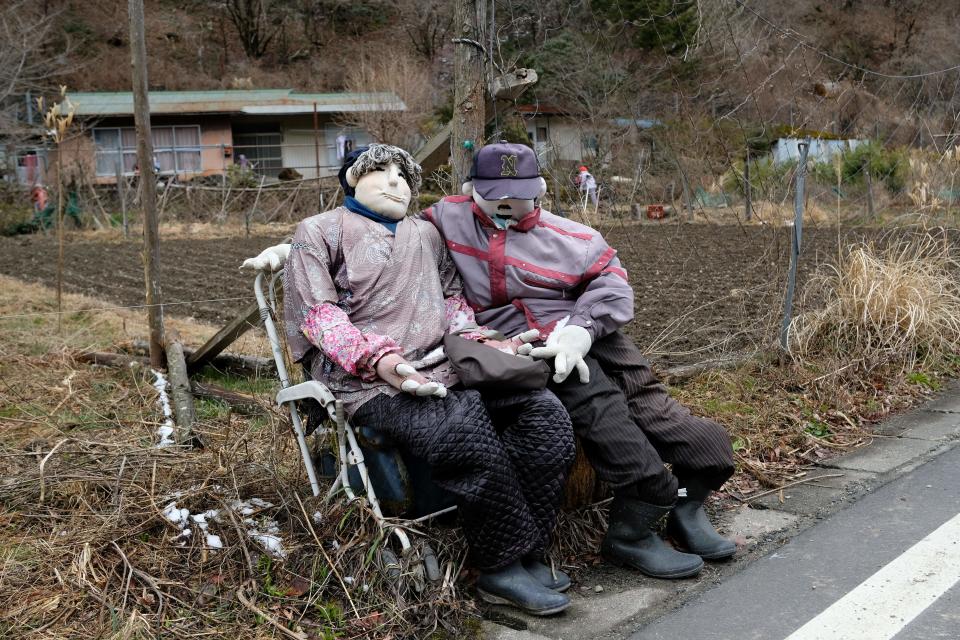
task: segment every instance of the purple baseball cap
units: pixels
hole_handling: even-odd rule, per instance
[[[527,145],[501,142],[485,146],[479,150],[475,157],[471,177],[475,191],[485,200],[519,199],[532,200],[539,196],[541,191],[541,177],[536,155]]]

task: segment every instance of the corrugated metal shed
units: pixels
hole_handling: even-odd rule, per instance
[[[316,102],[318,112],[396,111],[406,109],[404,104],[394,93],[301,93],[286,89],[262,90],[166,91],[150,91],[149,96],[151,114],[237,113],[271,115],[303,113],[312,113]],[[134,107],[132,92],[80,92],[69,94],[69,98],[76,106],[77,117],[132,116]]]

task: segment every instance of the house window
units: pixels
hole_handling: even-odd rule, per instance
[[[155,167],[161,174],[189,174],[202,172],[200,136],[200,127],[193,125],[179,126],[153,127],[151,136],[154,150],[154,159]],[[135,128],[130,127],[94,128],[93,133],[96,150],[96,168],[98,176],[115,176],[119,167],[125,175],[133,174],[137,163],[136,140]]]
[[[234,143],[234,162],[245,168],[251,168],[256,174],[276,178],[283,166],[282,143],[282,135],[279,131],[273,132],[248,132],[240,133],[235,131],[233,135]]]

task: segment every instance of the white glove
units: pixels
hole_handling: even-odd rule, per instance
[[[413,377],[421,377],[411,365],[407,364],[398,364],[395,369],[396,373],[406,379],[401,384],[400,389],[405,392],[418,396],[433,396],[439,398],[443,398],[448,394],[445,385],[434,381],[428,381],[424,383],[418,381]]]
[[[445,385],[434,381],[429,381],[423,376],[409,363],[397,354],[387,354],[376,363],[375,369],[378,376],[396,389],[420,397],[432,396],[439,398],[443,398],[448,394]]]
[[[288,243],[270,246],[255,257],[247,259],[241,265],[240,269],[250,269],[256,271],[263,271],[274,272],[280,270],[288,257],[291,245]]]
[[[529,349],[533,349],[530,343],[539,339],[540,332],[536,329],[531,329],[506,340],[495,340],[487,339],[483,343],[505,353],[513,355],[518,355],[522,357],[528,357]]]
[[[553,331],[548,337],[544,347],[529,349],[529,356],[540,359],[554,358],[554,381],[561,384],[576,367],[581,383],[589,383],[589,369],[583,358],[589,351],[592,345],[592,340],[587,330],[577,325],[566,325]]]
[[[533,348],[533,347],[530,343],[539,340],[540,332],[538,329],[530,329],[519,334],[513,337],[511,341],[517,344],[517,348],[516,353],[522,355],[528,355]]]

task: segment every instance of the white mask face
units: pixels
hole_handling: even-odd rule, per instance
[[[401,168],[396,162],[378,166],[359,178],[355,186],[355,199],[363,205],[373,211],[390,219],[399,220],[405,216],[411,199],[411,191]]]
[[[472,197],[482,211],[491,217],[498,216],[518,220],[535,209],[535,200],[512,199],[494,200],[484,200],[475,190]]]
[[[511,218],[518,221],[537,207],[537,199],[518,199],[514,198],[498,200],[485,200],[474,188],[471,180],[462,185],[462,194],[470,195],[479,208],[490,217],[499,216],[503,218]],[[542,177],[540,181],[541,185],[539,196],[542,198],[546,191],[546,184]]]

